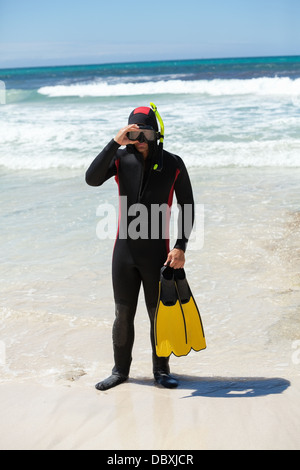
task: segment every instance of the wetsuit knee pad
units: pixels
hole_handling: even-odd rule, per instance
[[[113,328],[113,336],[114,344],[120,347],[125,345],[129,342],[133,341],[134,333],[134,320],[136,309],[136,307],[130,307],[118,304],[116,304],[116,316]]]

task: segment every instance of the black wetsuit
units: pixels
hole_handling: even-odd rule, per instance
[[[116,317],[113,329],[113,340],[115,364],[113,373],[128,377],[131,361],[131,355],[134,338],[134,320],[140,287],[142,283],[151,326],[151,340],[153,352],[153,369],[154,373],[161,371],[169,374],[168,358],[159,358],[156,354],[154,340],[154,319],[158,296],[160,270],[167,258],[169,250],[169,240],[164,233],[168,226],[168,222],[160,220],[159,235],[151,233],[153,226],[151,214],[151,208],[163,204],[171,206],[174,192],[181,209],[179,213],[179,234],[175,247],[185,251],[194,216],[194,206],[193,195],[190,180],[185,166],[181,158],[164,150],[163,155],[163,168],[160,172],[153,170],[151,156],[145,160],[132,144],[121,150],[119,144],[112,140],[94,160],[86,173],[86,182],[92,186],[100,186],[109,178],[114,177],[118,185],[120,200],[125,201],[127,208],[121,206],[118,232],[113,253],[112,270],[114,296],[116,307]],[[147,234],[135,221],[140,214],[139,203],[147,210]],[[140,238],[136,237],[136,232],[132,235],[130,228],[131,222],[140,234]],[[134,211],[128,215],[129,208]]]

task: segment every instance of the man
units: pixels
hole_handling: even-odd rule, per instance
[[[157,357],[156,352],[154,334],[154,321],[158,297],[160,270],[163,265],[168,263],[174,269],[184,268],[185,260],[185,251],[193,223],[194,211],[193,195],[190,180],[185,166],[181,158],[162,149],[162,145],[157,142],[160,137],[156,115],[152,108],[140,107],[132,111],[128,120],[128,125],[122,128],[94,160],[86,173],[86,182],[92,186],[100,186],[107,180],[114,176],[119,188],[120,202],[120,210],[119,227],[113,254],[112,271],[115,306],[115,319],[113,329],[113,344],[115,364],[111,376],[96,385],[97,390],[106,390],[122,383],[128,378],[132,358],[131,354],[134,340],[134,320],[140,287],[142,282],[151,328],[151,340],[153,355],[153,371],[156,382],[164,387],[175,388],[179,384],[170,374],[169,357]],[[173,249],[169,249],[168,229],[169,213],[174,191],[180,208],[178,220],[178,238]],[[154,217],[157,208],[168,208],[160,214],[160,218]],[[119,148],[126,145],[125,149]]]

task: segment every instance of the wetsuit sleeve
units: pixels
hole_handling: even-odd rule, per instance
[[[180,169],[180,173],[176,181],[175,186],[175,192],[177,200],[179,212],[178,219],[178,237],[174,247],[175,248],[182,249],[185,253],[187,246],[188,240],[190,236],[194,222],[195,211],[193,193],[191,184],[189,176],[186,167],[182,161],[182,165]]]
[[[94,160],[86,172],[85,179],[87,184],[91,186],[100,186],[107,180],[116,174],[117,168],[116,170],[115,159],[116,153],[120,146],[119,144],[112,139]]]

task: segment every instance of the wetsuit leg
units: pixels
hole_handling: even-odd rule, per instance
[[[96,385],[97,390],[106,390],[115,386],[123,382],[128,378],[130,367],[132,360],[132,351],[134,340],[134,321],[141,282],[141,278],[139,272],[134,263],[129,250],[124,240],[118,240],[115,247],[113,258],[113,265],[112,269],[114,296],[115,300],[115,319],[113,327],[113,347],[115,364],[112,371],[112,376]]]
[[[150,331],[150,335],[152,348],[153,370],[154,377],[157,383],[167,388],[176,388],[178,385],[178,381],[170,375],[169,357],[158,357],[156,353],[156,349],[154,331],[154,325],[159,289],[159,284],[160,270],[166,258],[165,254],[163,254],[162,258],[158,258],[150,264],[148,264],[147,269],[144,268],[141,272],[146,303],[151,326]]]
[[[96,385],[97,390],[106,390],[120,384],[128,378],[130,367],[132,360],[132,351],[134,340],[134,322],[141,282],[143,282],[143,286],[146,304],[150,321],[150,334],[152,349],[153,367],[153,371],[156,381],[166,387],[171,388],[177,386],[177,382],[170,376],[169,357],[158,357],[156,353],[156,348],[154,334],[154,322],[159,290],[159,284],[160,270],[166,258],[166,254],[161,250],[154,249],[151,257],[149,246],[142,250],[135,250],[135,261],[133,258],[129,248],[125,240],[118,240],[115,247],[113,259],[113,283],[115,302],[116,307],[115,312],[116,316],[113,327],[113,344],[115,364],[110,377]]]
[[[166,254],[164,253],[160,256],[158,256],[156,251],[156,255],[147,264],[141,267],[141,274],[146,305],[150,322],[150,337],[152,349],[153,373],[162,372],[167,374],[170,372],[169,365],[169,358],[158,357],[156,353],[156,349],[154,331],[154,327],[155,315],[159,292],[159,286],[160,270],[166,259]]]

